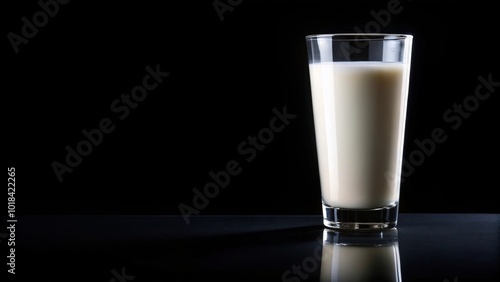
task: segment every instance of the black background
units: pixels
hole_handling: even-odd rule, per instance
[[[243,169],[199,214],[320,214],[320,194],[304,36],[316,33],[354,32],[357,26],[364,32],[375,32],[365,28],[376,22],[370,11],[386,10],[388,1],[264,1],[244,0],[220,19],[211,0],[201,1],[73,1],[59,6],[59,12],[15,53],[8,37],[10,32],[21,35],[22,17],[32,18],[41,8],[35,1],[17,1],[3,11],[5,68],[4,107],[7,118],[4,136],[8,167],[16,168],[16,207],[19,214],[178,214],[181,201],[192,206],[193,187],[201,188],[210,181],[209,172],[223,170],[229,160],[237,160]],[[500,82],[496,9],[489,1],[447,2],[430,2],[401,0],[402,13],[392,15],[388,26],[380,28],[381,32],[414,34],[410,92],[406,130],[405,159],[418,148],[413,141],[430,138],[433,129],[442,128],[448,137],[402,183],[400,212],[498,212],[496,190],[498,163],[498,88],[454,130],[442,117],[445,112],[474,94],[480,76]],[[116,127],[71,173],[65,173],[60,183],[51,165],[55,161],[64,163],[67,145],[73,148],[85,138],[80,131],[97,128],[102,118],[110,118]],[[113,101],[139,84],[146,73],[145,66],[157,67],[171,74],[121,121],[109,108]],[[238,151],[238,145],[269,125],[275,108],[281,111],[286,106],[288,112],[297,115],[250,163]]]

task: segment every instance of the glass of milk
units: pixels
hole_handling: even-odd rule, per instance
[[[397,224],[402,160],[412,44],[412,36],[400,34],[320,34],[306,36],[315,132],[320,179],[324,220],[325,226],[336,229],[381,229],[394,228]]]
[[[389,230],[380,230],[376,232],[339,232],[335,230],[325,229],[323,235],[323,245],[321,261],[320,282],[346,281],[359,282],[370,281],[386,281],[401,282],[401,270],[398,243],[398,237],[397,228]]]

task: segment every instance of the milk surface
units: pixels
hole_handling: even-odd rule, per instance
[[[333,207],[360,209],[369,209],[395,205],[399,198],[399,180],[391,181],[391,176],[400,175],[406,110],[407,92],[406,77],[408,73],[407,65],[400,63],[366,62],[326,62],[309,65],[310,73],[317,149],[323,202],[327,205]]]

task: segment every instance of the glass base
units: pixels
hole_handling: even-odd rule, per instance
[[[397,224],[398,214],[398,204],[386,207],[371,209],[354,209],[336,208],[328,206],[323,203],[323,210],[324,224],[326,227],[340,230],[353,230],[357,231],[366,230],[377,230],[395,228]]]

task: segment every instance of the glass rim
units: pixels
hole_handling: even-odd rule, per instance
[[[313,34],[305,36],[305,40],[311,40],[323,38],[331,38],[332,40],[347,41],[370,41],[381,40],[379,41],[386,40],[399,40],[410,39],[414,36],[410,34],[384,33],[327,33],[325,34]]]

